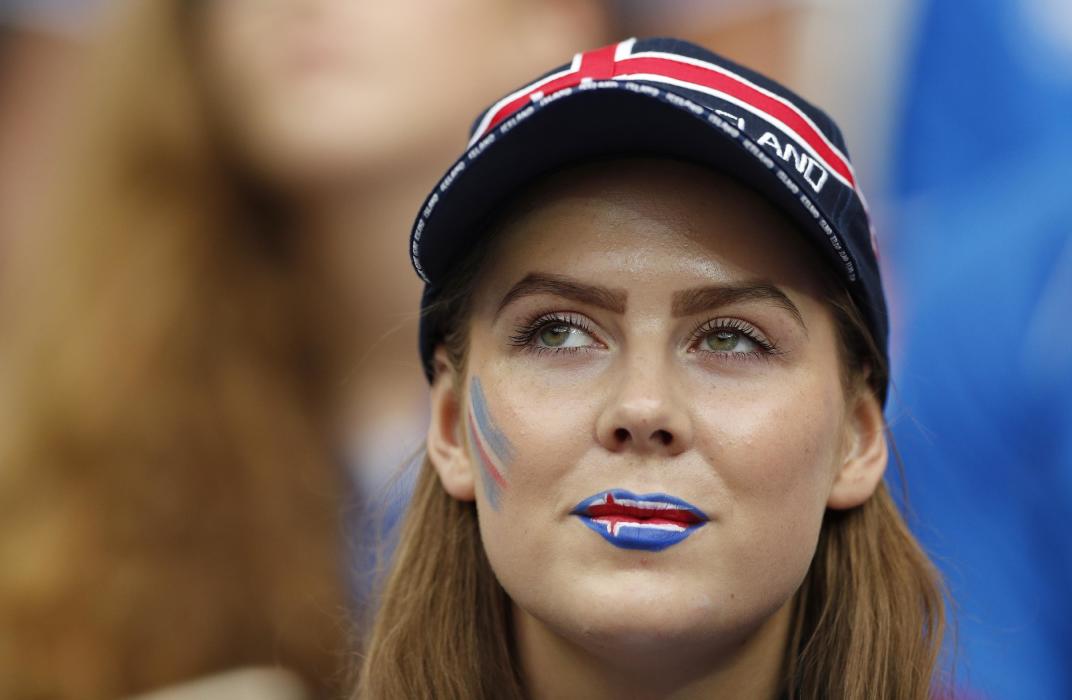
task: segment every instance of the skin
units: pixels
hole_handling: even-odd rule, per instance
[[[792,225],[759,196],[716,173],[673,162],[619,161],[560,173],[516,203],[497,232],[475,290],[467,367],[455,371],[439,351],[428,452],[446,490],[458,500],[476,500],[482,538],[492,569],[514,603],[516,636],[526,682],[533,697],[774,697],[788,632],[788,606],[810,565],[826,508],[853,508],[871,496],[887,464],[881,409],[871,394],[843,388],[834,322],[825,304],[819,261]],[[711,521],[682,542],[658,553],[614,548],[569,513],[580,500],[609,488],[673,494],[701,508]],[[466,442],[471,378],[479,378],[491,417],[513,447],[508,482],[492,509],[480,485],[485,477]],[[776,288],[786,299],[767,293],[680,308],[687,290],[742,287]],[[511,294],[511,289],[534,273],[603,289],[602,297],[581,299],[553,283]],[[572,330],[546,327],[518,346],[520,329],[547,312],[576,323]],[[737,325],[727,334],[712,336],[709,323]],[[733,333],[745,327],[777,350]]]

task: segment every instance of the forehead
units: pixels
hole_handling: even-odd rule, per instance
[[[825,269],[815,252],[788,218],[764,198],[727,176],[699,166],[669,160],[622,159],[582,165],[553,174],[519,194],[501,213],[491,228],[490,257],[484,273],[508,284],[535,267],[554,267],[556,271],[584,277],[615,278],[618,284],[641,281],[645,278],[680,279],[682,285],[761,279],[785,286],[814,297],[824,289]]]

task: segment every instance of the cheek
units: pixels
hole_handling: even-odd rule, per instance
[[[561,555],[564,543],[557,530],[567,517],[564,507],[573,505],[578,498],[575,487],[570,491],[571,475],[591,445],[591,407],[587,401],[568,394],[569,388],[529,379],[515,371],[497,373],[493,367],[484,366],[469,382],[470,449],[480,484],[477,491],[478,519],[483,545],[496,576],[506,589],[517,594],[531,591],[532,582],[540,579]],[[577,529],[573,537],[586,535]]]
[[[752,494],[761,499],[777,499],[811,490],[816,492],[828,489],[833,479],[834,467],[842,442],[844,402],[835,371],[823,373],[802,371],[776,376],[746,388],[738,386],[707,392],[700,400],[696,413],[698,447],[728,483],[732,491]]]
[[[470,399],[473,423],[479,428],[490,423],[509,445],[509,459],[504,476],[510,493],[505,500],[522,499],[525,491],[536,489],[550,490],[565,475],[591,445],[596,401],[591,395],[576,391],[576,385],[550,382],[538,373],[528,376],[507,365],[498,369],[493,365],[483,369],[480,376],[470,379]]]
[[[500,580],[520,584],[512,578],[522,571],[531,571],[536,561],[547,563],[554,560],[562,543],[555,539],[555,527],[534,527],[535,523],[561,525],[568,517],[567,511],[582,497],[575,482],[576,469],[591,448],[596,400],[588,394],[576,391],[576,384],[548,381],[544,373],[527,373],[518,369],[516,363],[492,361],[482,364],[478,357],[470,356],[475,373],[469,378],[471,424],[475,425],[478,438],[488,438],[482,426],[491,423],[509,445],[509,458],[500,462],[502,481],[500,486],[475,445],[473,460],[480,483],[477,494],[478,515],[485,548]],[[481,417],[481,395],[487,417]],[[487,448],[494,439],[481,441]]]
[[[840,454],[843,406],[836,383],[811,385],[807,391],[795,392],[782,390],[735,405],[727,399],[704,413],[711,417],[698,432],[701,437],[698,445],[730,499],[722,519],[725,530],[733,540],[742,566],[761,569],[781,578],[801,576],[810,564]]]
[[[504,492],[508,487],[507,476],[513,476],[513,466],[517,455],[515,445],[496,416],[500,412],[490,407],[481,378],[473,376],[469,382],[469,401],[465,423],[467,427],[467,439],[472,463],[477,467],[486,502],[493,510],[498,510]]]

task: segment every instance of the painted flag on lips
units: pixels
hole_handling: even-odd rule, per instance
[[[580,503],[573,512],[583,523],[610,543],[621,548],[659,551],[682,541],[708,521],[707,516],[696,507],[678,498],[664,494],[650,494],[638,496],[626,491],[614,490],[598,494]]]

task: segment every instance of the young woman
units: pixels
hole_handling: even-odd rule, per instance
[[[364,660],[358,697],[925,698],[933,694],[944,619],[940,583],[882,484],[888,448],[882,411],[887,387],[887,317],[866,210],[836,128],[824,114],[779,85],[692,45],[672,40],[630,41],[587,53],[505,98],[478,117],[469,149],[440,182],[417,217],[412,240],[412,261],[425,282],[421,351],[432,389],[427,456]]]

